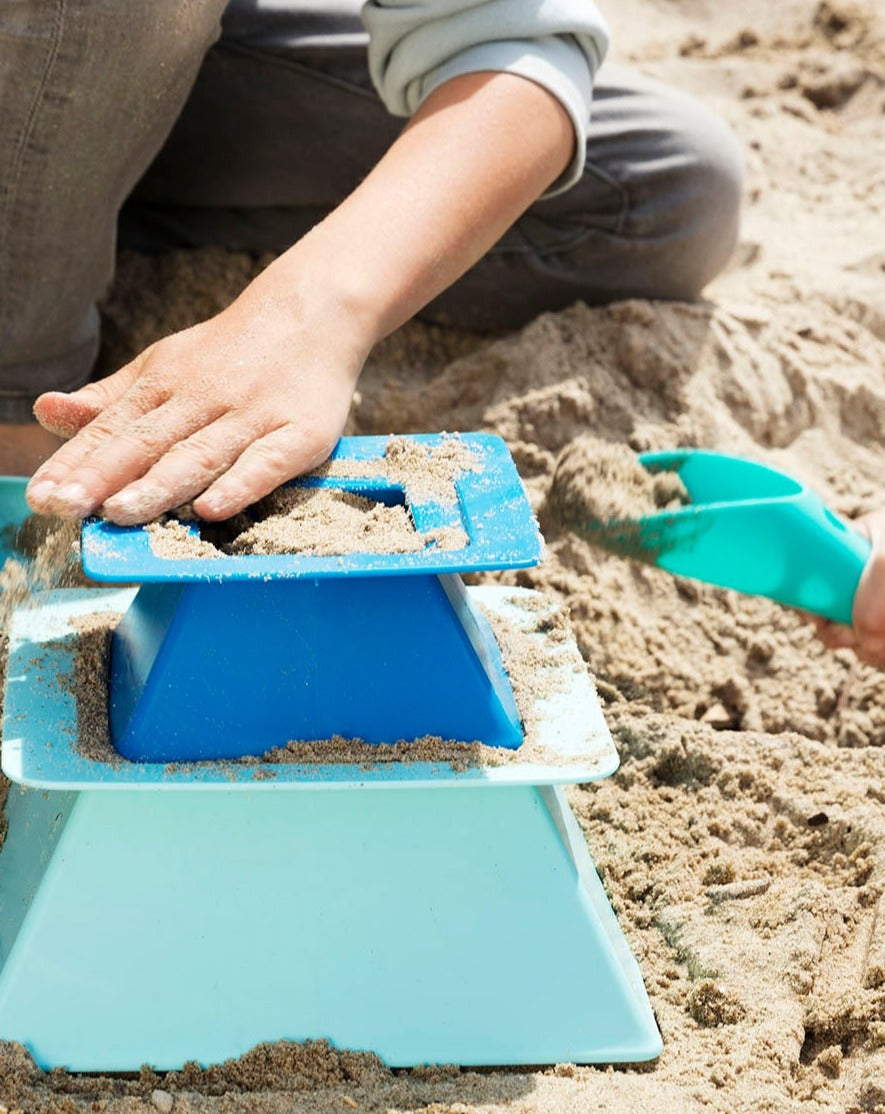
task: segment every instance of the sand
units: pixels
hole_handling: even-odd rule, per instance
[[[189,504],[146,526],[153,554],[169,560],[217,558],[223,555],[242,556],[292,554],[328,556],[351,554],[385,554],[422,552],[427,549],[454,550],[464,548],[469,540],[465,530],[456,526],[438,527],[418,532],[409,508],[412,503],[433,502],[447,507],[457,500],[455,481],[461,474],[481,467],[474,453],[455,436],[447,436],[433,446],[392,436],[386,443],[383,459],[376,461],[331,460],[309,474],[308,481],[327,478],[343,486],[323,487],[293,485],[277,489],[244,512],[220,523],[201,522]],[[381,479],[389,486],[389,502],[346,489],[346,480]]]
[[[769,603],[670,579],[663,573],[601,553],[561,530],[548,504],[555,461],[568,444],[587,433],[640,450],[686,445],[743,453],[795,473],[844,515],[855,516],[880,499],[885,466],[885,31],[875,5],[794,0],[728,6],[697,0],[627,0],[607,7],[621,55],[705,98],[738,128],[748,155],[748,196],[743,235],[733,262],[697,305],[629,303],[544,316],[516,334],[491,341],[412,325],[379,346],[364,377],[349,432],[371,433],[481,428],[503,434],[515,455],[550,544],[545,567],[503,579],[541,587],[568,608],[584,659],[597,676],[623,760],[617,776],[569,794],[626,935],[638,959],[663,1033],[664,1053],[654,1065],[611,1069],[563,1065],[542,1070],[389,1072],[371,1058],[315,1046],[261,1048],[233,1066],[109,1079],[36,1073],[21,1052],[9,1048],[0,1062],[0,1101],[11,1110],[150,1112],[168,1103],[182,1112],[407,1112],[413,1114],[566,1114],[598,1111],[883,1114],[885,1101],[885,677],[841,652],[825,652],[796,617]],[[107,368],[150,341],[223,305],[261,262],[216,252],[125,261],[108,309]]]
[[[653,514],[676,509],[690,502],[690,497],[678,475],[670,470],[652,474],[641,465],[638,454],[623,442],[608,442],[588,434],[577,437],[562,450],[556,463],[549,495],[549,504],[562,525],[579,533],[610,524],[636,521]]]
[[[190,532],[184,522],[173,516],[147,526],[152,552],[157,556],[172,560],[186,558],[216,558],[226,555],[266,555],[292,553],[323,556],[357,552],[366,553],[404,553],[422,551],[426,544],[423,536],[418,534],[404,506],[389,506],[346,491],[292,487],[278,489],[265,499],[266,508],[258,521],[247,520],[228,540],[221,540],[219,527],[213,527],[214,541]]]

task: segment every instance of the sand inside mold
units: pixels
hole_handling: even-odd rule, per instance
[[[456,481],[461,474],[480,469],[478,458],[457,436],[447,436],[433,446],[392,436],[387,442],[383,459],[376,462],[337,460],[326,463],[304,477],[307,481],[332,480],[342,487],[290,486],[279,488],[243,513],[221,523],[202,523],[190,507],[181,508],[146,527],[154,555],[168,559],[212,559],[227,555],[242,556],[292,554],[316,556],[417,553],[430,549],[455,550],[464,548],[470,539],[460,526],[445,526],[418,532],[409,507],[416,502],[433,502],[447,507],[457,502]],[[345,488],[348,480],[381,478],[395,498],[399,494],[404,502],[386,502]]]
[[[696,0],[628,0],[607,8],[620,57],[705,99],[733,124],[743,141],[748,173],[744,227],[732,264],[695,305],[630,301],[545,315],[515,334],[492,340],[413,325],[381,344],[370,359],[348,433],[477,428],[502,434],[512,449],[549,542],[544,567],[497,579],[541,588],[567,609],[583,658],[596,676],[623,763],[614,777],[569,794],[622,927],[642,970],[665,1043],[654,1065],[469,1071],[454,1068],[391,1072],[372,1057],[315,1046],[263,1046],[234,1064],[157,1076],[150,1071],[107,1078],[36,1072],[23,1050],[6,1045],[0,1057],[0,1102],[10,1110],[125,1114],[169,1107],[191,1114],[348,1114],[568,1114],[611,1111],[651,1114],[883,1114],[885,1108],[885,677],[844,652],[825,652],[798,618],[773,604],[690,583],[598,551],[562,528],[549,503],[555,462],[572,441],[587,434],[640,451],[694,446],[741,453],[796,474],[849,519],[879,503],[885,474],[885,85],[885,34],[881,4],[808,0],[715,6]],[[112,370],[158,336],[220,310],[263,261],[207,251],[125,259],[106,312],[106,370]]]

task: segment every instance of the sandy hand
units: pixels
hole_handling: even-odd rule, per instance
[[[329,455],[342,431],[368,346],[355,337],[345,315],[293,312],[292,304],[280,302],[259,278],[231,307],[204,323],[159,341],[115,374],[71,394],[51,393],[39,397],[34,412],[45,428],[71,439],[34,474],[26,495],[33,510],[76,520],[98,511],[121,526],[142,523],[190,499],[201,516],[214,521],[232,515],[288,479],[320,463]]]
[[[885,669],[885,509],[880,509],[851,524],[868,536],[873,546],[872,554],[862,574],[854,599],[852,626],[828,622],[822,619],[813,619],[819,637],[831,649],[852,648],[862,661]]]

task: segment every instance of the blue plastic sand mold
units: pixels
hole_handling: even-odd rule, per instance
[[[522,752],[522,726],[491,622],[505,622],[538,640],[536,592],[495,587],[464,588],[459,570],[526,567],[539,561],[543,545],[509,455],[498,438],[468,435],[476,467],[455,478],[456,503],[417,505],[384,483],[385,438],[343,439],[338,460],[378,461],[378,476],[324,481],[408,504],[418,530],[443,523],[462,527],[469,541],[461,550],[332,558],[223,558],[182,562],[154,557],[145,532],[88,523],[83,534],[84,567],[94,578],[143,582],[143,587],[50,592],[13,616],[3,726],[3,769],[14,782],[6,804],[8,832],[0,860],[0,1038],[24,1042],[41,1065],[108,1071],[222,1061],[266,1040],[327,1038],[340,1047],[373,1049],[391,1066],[441,1062],[489,1064],[648,1059],[658,1054],[661,1043],[639,972],[616,923],[560,785],[609,775],[618,759],[575,645],[558,645],[555,682],[532,710],[538,741],[559,754],[556,763]],[[223,761],[298,739],[326,738],[335,733],[378,743],[431,735],[493,743],[512,751],[510,763],[482,765],[395,761],[368,765]],[[111,724],[120,762],[94,762],[80,752],[74,686],[78,621],[99,611],[126,612],[115,633],[109,682]],[[12,521],[25,512],[12,498],[3,509]],[[421,437],[431,451],[441,438]]]
[[[539,561],[542,544],[513,462],[499,438],[476,434],[459,439],[473,457],[472,469],[459,475],[452,505],[410,500],[409,508],[419,533],[440,525],[461,527],[469,540],[459,551],[428,547],[416,553],[333,556],[234,556],[178,560],[156,557],[144,529],[122,529],[95,519],[83,531],[83,566],[90,578],[113,582],[146,581],[114,636],[111,664],[111,732],[117,750],[132,761],[191,761],[259,755],[292,739],[311,740],[341,735],[375,744],[430,735],[514,748],[523,740],[518,713],[496,643],[485,617],[472,604],[455,570],[526,567]],[[337,462],[377,463],[379,474],[347,482],[331,477],[311,480],[312,485],[367,492],[391,502],[406,500],[382,475],[386,437],[343,439],[334,455]],[[440,437],[415,438],[431,451]]]
[[[582,531],[605,547],[650,561],[667,571],[776,601],[844,623],[850,623],[854,593],[871,548],[869,541],[837,518],[810,489],[783,472],[742,458],[705,450],[679,450],[639,454],[640,463],[651,472],[676,471],[686,488],[692,503],[673,511],[663,511],[632,522],[596,524]]]

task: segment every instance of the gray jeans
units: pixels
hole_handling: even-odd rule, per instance
[[[98,351],[100,320],[96,305],[112,278],[117,243],[149,251],[214,244],[244,250],[284,250],[352,191],[400,131],[403,122],[388,115],[370,85],[357,0],[287,1],[260,10],[255,0],[86,0],[0,0],[0,421],[26,421],[35,397],[46,389],[73,389],[88,379]],[[424,311],[423,318],[481,330],[509,328],[580,299],[595,304],[631,296],[691,300],[723,265],[735,243],[742,173],[738,143],[726,126],[693,99],[631,71],[606,64],[597,78],[584,179],[566,194],[535,204],[482,260]]]

